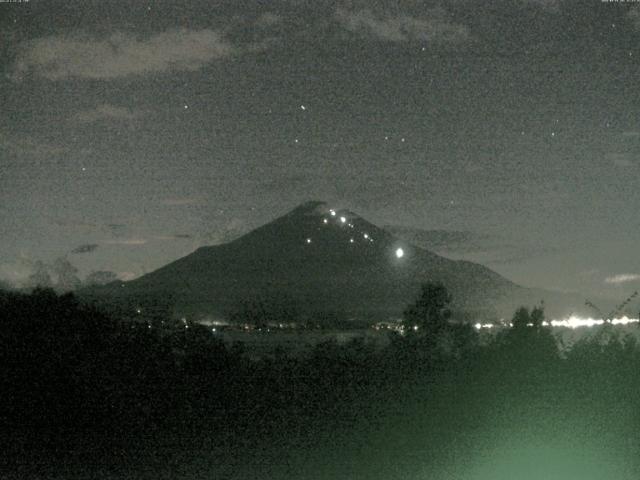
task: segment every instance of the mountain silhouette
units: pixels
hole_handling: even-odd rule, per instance
[[[442,281],[454,297],[453,309],[466,319],[509,317],[517,304],[537,302],[541,294],[518,286],[484,266],[470,262],[451,260],[411,244],[372,224],[350,210],[337,208],[320,201],[311,201],[229,243],[201,248],[190,254],[133,281],[117,282],[91,290],[92,295],[107,294],[116,299],[127,299],[130,303],[147,298],[170,299],[175,312],[203,315],[229,316],[244,303],[260,299],[283,303],[300,314],[313,318],[321,318],[328,314],[360,319],[380,319],[400,316],[404,308],[415,299],[424,281]]]

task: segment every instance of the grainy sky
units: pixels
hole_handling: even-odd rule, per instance
[[[375,223],[451,231],[458,241],[464,231],[474,248],[461,248],[458,257],[477,259],[521,284],[622,296],[638,287],[640,110],[640,5],[622,2],[548,0],[334,1],[39,1],[0,4],[0,278],[20,283],[33,269],[36,259],[50,264],[64,256],[85,275],[93,270],[110,270],[125,278],[141,275],[204,245],[222,242],[270,220],[308,199],[320,199],[352,209]]]

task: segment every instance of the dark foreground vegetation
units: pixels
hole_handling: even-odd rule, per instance
[[[404,313],[410,334],[394,337],[388,347],[378,348],[358,340],[342,346],[332,342],[320,344],[303,356],[291,357],[281,350],[259,361],[251,360],[241,345],[225,345],[205,327],[148,328],[146,324],[115,319],[78,303],[74,297],[40,289],[30,294],[0,293],[0,478],[128,478],[145,479],[254,478],[337,479],[341,478],[420,479],[640,479],[640,345],[608,328],[561,354],[551,331],[542,326],[543,310],[520,309],[514,316],[514,327],[495,336],[489,344],[480,344],[473,328],[448,323],[446,289],[426,285],[421,298]]]

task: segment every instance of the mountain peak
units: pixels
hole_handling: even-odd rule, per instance
[[[203,247],[193,253],[127,284],[126,295],[143,297],[150,292],[171,292],[179,310],[231,312],[248,299],[285,295],[295,300],[296,308],[306,315],[315,315],[319,312],[341,312],[346,315],[398,315],[414,297],[421,283],[428,280],[443,281],[458,301],[457,308],[489,308],[489,296],[516,287],[505,279],[481,266],[454,262],[401,240],[346,208],[318,200],[313,200],[302,203],[287,213],[231,242],[219,246]]]
[[[282,217],[288,219],[297,218],[320,217],[329,219],[333,218],[339,221],[342,217],[351,221],[364,221],[364,219],[352,211],[345,208],[341,208],[335,205],[332,205],[327,202],[319,200],[310,200],[299,205]],[[369,225],[373,227],[369,222],[365,222]]]
[[[327,202],[322,201],[318,200],[309,200],[299,205],[290,211],[288,215],[293,216],[304,215],[302,216],[313,215],[319,215],[328,212],[329,208]]]

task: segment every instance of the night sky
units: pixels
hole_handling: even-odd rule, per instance
[[[33,1],[0,5],[0,279],[21,285],[40,261],[53,265],[56,258],[65,257],[83,277],[95,270],[108,270],[127,280],[159,267],[202,246],[225,242],[313,198],[351,209],[378,225],[397,225],[450,232],[457,241],[450,256],[478,260],[520,284],[622,297],[640,286],[639,226],[640,110],[640,3],[548,0],[337,1],[94,1]]]

